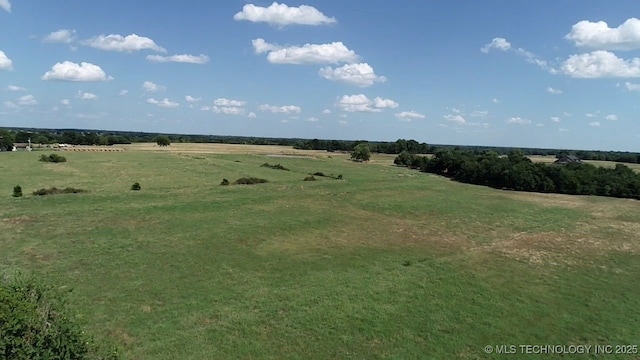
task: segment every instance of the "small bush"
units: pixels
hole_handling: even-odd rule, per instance
[[[289,169],[281,165],[282,164],[271,165],[267,163],[265,163],[260,166],[262,167],[267,167],[273,169],[280,170],[289,171]]]
[[[131,190],[134,191],[140,191],[141,189],[141,185],[137,182],[136,182],[131,186]]]
[[[341,174],[339,174],[337,178],[339,180],[343,180],[343,175]]]
[[[27,277],[20,274],[9,276],[0,276],[0,335],[0,359],[116,359],[120,357],[117,350],[105,351],[105,346],[97,343],[91,338],[85,335],[80,326],[74,320],[74,315],[68,308],[66,300],[61,290],[32,277]]]
[[[87,192],[86,190],[69,187],[63,189],[59,189],[55,187],[51,187],[53,188],[45,189],[40,189],[33,192],[33,195],[42,196],[47,195],[68,194],[84,193]]]
[[[317,179],[312,175],[310,176],[308,176],[303,179],[303,181],[317,181]]]
[[[13,189],[13,197],[21,197],[23,196],[22,189],[20,185],[16,185]]]
[[[317,172],[312,174],[315,176],[325,177],[325,174],[321,172]]]
[[[244,178],[237,179],[234,183],[234,184],[239,185],[248,185],[264,183],[268,182],[268,180],[259,178],[251,177],[242,177]]]
[[[39,161],[45,162],[49,162],[58,163],[65,162],[67,161],[65,157],[57,154],[50,154],[49,156],[45,155],[41,155]]]
[[[220,185],[224,186],[228,186],[230,183],[225,177],[220,184]]]

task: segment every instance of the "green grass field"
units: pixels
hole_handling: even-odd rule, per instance
[[[270,157],[257,153],[210,154],[204,150],[180,151],[68,152],[66,164],[38,163],[38,153],[0,153],[0,268],[25,269],[70,289],[70,303],[88,332],[113,339],[129,359],[552,359],[580,358],[639,359],[639,355],[497,355],[484,352],[486,345],[640,345],[640,202],[628,200],[510,192],[463,184],[391,165],[392,158],[377,157],[369,164],[352,163],[343,155],[300,158]],[[31,191],[55,186],[87,189],[88,193],[36,197]],[[268,179],[267,185],[219,186],[223,177],[233,181],[245,175]],[[322,178],[315,182],[302,182],[307,173],[343,174],[345,181]],[[26,196],[11,198],[12,187],[20,183]],[[259,165],[280,163],[292,171],[273,170]],[[135,181],[143,186],[139,193],[128,190]]]

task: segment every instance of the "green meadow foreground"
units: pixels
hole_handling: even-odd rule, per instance
[[[74,291],[69,293],[70,304],[87,331],[116,343],[128,359],[504,359],[575,358],[640,359],[638,354],[576,355],[533,354],[499,355],[486,353],[486,345],[613,345],[640,345],[640,201],[510,192],[463,184],[391,165],[393,157],[376,157],[368,164],[349,162],[346,155],[271,147],[177,144],[163,150],[151,145],[131,145],[123,152],[62,152],[67,163],[38,163],[39,152],[0,153],[0,269],[24,269]],[[46,196],[31,196],[33,190],[52,187],[86,189],[89,193]],[[224,177],[232,182],[245,175],[268,179],[267,184],[219,186]],[[301,181],[314,171],[344,176],[344,180],[318,177],[316,182]],[[25,197],[11,198],[11,188],[20,183]],[[280,163],[292,171],[273,170],[259,165]],[[139,193],[129,190],[134,181],[142,184]]]

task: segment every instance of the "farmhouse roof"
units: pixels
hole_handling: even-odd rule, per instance
[[[582,163],[582,160],[576,156],[572,155],[562,155],[562,156],[558,158],[555,162],[557,164],[580,163]]]

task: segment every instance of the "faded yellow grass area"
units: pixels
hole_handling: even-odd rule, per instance
[[[640,254],[640,223],[624,219],[630,214],[637,214],[639,205],[638,201],[627,199],[607,199],[598,197],[512,192],[506,192],[505,196],[512,199],[529,202],[538,206],[549,207],[556,207],[583,210],[591,216],[589,222],[579,223],[577,227],[569,232],[518,233],[506,235],[501,239],[497,239],[484,250],[498,251],[517,258],[525,259],[534,263],[548,264],[561,263],[574,263],[576,255],[603,254],[610,251]]]
[[[222,144],[179,143],[173,143],[169,146],[165,147],[161,147],[154,143],[135,143],[137,144],[119,145],[127,151],[149,151],[166,152],[189,153],[216,154],[258,155],[283,155],[306,156],[318,156],[327,157],[333,155],[329,152],[317,150],[299,150],[289,146],[267,145]]]

